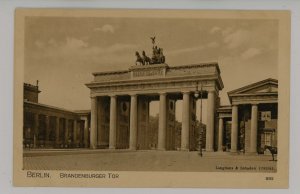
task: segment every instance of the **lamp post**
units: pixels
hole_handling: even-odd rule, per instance
[[[200,121],[199,128],[200,131],[199,136],[199,155],[202,157],[203,156],[202,151],[202,140],[203,136],[202,138],[203,133],[202,126],[202,94],[203,94],[202,90],[202,86],[201,84],[200,93],[200,116],[199,123]],[[197,98],[199,97],[198,83],[197,82],[196,92],[195,90],[194,97]]]

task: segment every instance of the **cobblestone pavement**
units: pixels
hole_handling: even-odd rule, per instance
[[[199,156],[197,152],[164,151],[138,151],[134,152],[89,152],[85,153],[83,152],[63,154],[62,153],[58,154],[53,153],[50,155],[36,155],[23,157],[24,170],[84,170],[107,171],[190,171],[213,172],[227,171],[230,172],[276,172],[276,162],[271,160],[271,156],[224,155],[212,154],[206,154],[202,157]]]

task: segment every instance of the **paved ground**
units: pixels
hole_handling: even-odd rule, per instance
[[[64,151],[59,151],[51,150],[49,151],[28,151],[24,153],[24,158],[23,162],[25,170],[86,170],[109,171],[190,171],[213,172],[218,172],[223,171],[234,172],[238,171],[245,172],[276,172],[276,161],[271,161],[271,156],[257,156],[214,154],[204,154],[203,158],[199,156],[197,152],[165,151],[138,151],[134,152],[130,151],[90,151],[86,150]]]

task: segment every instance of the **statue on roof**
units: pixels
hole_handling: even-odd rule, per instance
[[[137,50],[136,53],[136,58],[137,56],[136,65],[137,65],[138,61],[140,65],[149,65],[160,64],[165,63],[165,57],[163,53],[163,49],[158,47],[159,46],[155,45],[155,41],[156,37],[150,37],[151,41],[152,40],[153,47],[152,45],[152,56],[151,58],[147,56],[145,51],[142,52],[142,56],[141,57]]]
[[[142,57],[140,55],[138,51],[137,50],[135,54],[137,58],[136,60],[136,64],[137,66],[139,62],[140,65],[144,65],[144,61]]]

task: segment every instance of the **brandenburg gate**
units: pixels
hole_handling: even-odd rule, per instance
[[[128,70],[93,73],[94,80],[86,85],[90,89],[91,109],[90,147],[93,149],[99,148],[120,149],[128,149],[132,150],[141,149],[150,149],[167,150],[175,150],[175,105],[176,100],[183,100],[182,107],[182,124],[180,140],[180,150],[194,150],[197,141],[193,134],[196,130],[200,130],[195,128],[196,114],[196,99],[193,94],[201,87],[202,97],[207,99],[206,151],[213,151],[214,148],[216,111],[219,105],[219,91],[223,89],[223,83],[220,74],[220,70],[217,63],[206,63],[189,65],[173,66],[169,66],[165,63],[151,64],[144,64],[131,66]],[[149,124],[149,103],[154,100],[159,100],[159,122],[156,140],[150,137]]]

